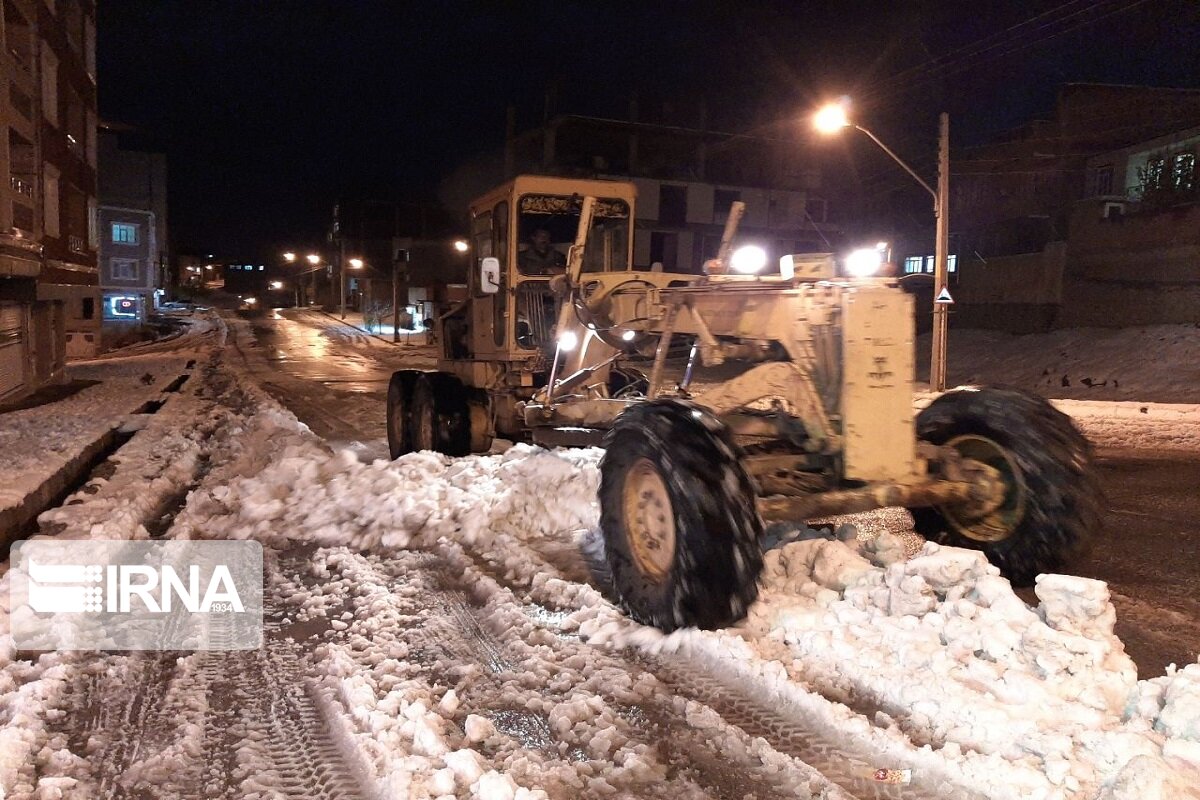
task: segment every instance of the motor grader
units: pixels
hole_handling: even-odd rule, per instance
[[[722,627],[741,619],[757,595],[764,522],[813,520],[886,507],[909,508],[918,532],[940,542],[979,549],[1014,582],[1027,584],[1040,572],[1057,569],[1083,545],[1096,523],[1097,496],[1089,465],[1090,446],[1066,417],[1041,398],[1012,389],[970,387],[944,393],[918,413],[914,409],[914,321],[912,298],[891,278],[846,275],[832,254],[789,255],[768,275],[760,257],[742,265],[734,248],[743,204],[733,204],[717,256],[697,275],[634,267],[635,187],[623,182],[520,176],[471,205],[469,298],[437,319],[438,371],[397,371],[389,385],[387,417],[391,456],[428,449],[454,456],[487,451],[496,437],[555,446],[604,444],[599,495],[601,527],[614,595],[633,618],[667,631],[683,626]],[[546,231],[564,256],[565,268],[545,270],[545,259],[525,259],[522,248],[535,230]]]

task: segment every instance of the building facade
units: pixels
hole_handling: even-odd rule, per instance
[[[145,322],[150,312],[154,310],[161,286],[161,266],[155,213],[146,210],[114,206],[100,205],[99,218],[101,235],[100,250],[100,268],[102,300],[102,320],[105,325]]]
[[[144,322],[163,296],[169,259],[167,225],[166,156],[139,146],[135,132],[104,125],[99,134],[99,185],[100,281],[102,293],[102,318],[106,325]]]
[[[705,261],[716,256],[730,207],[737,200],[747,205],[739,230],[739,240],[760,245],[774,265],[780,256],[800,252],[830,252],[840,246],[841,231],[821,190],[821,175],[807,149],[800,140],[729,133],[708,129],[702,109],[694,127],[639,120],[635,103],[627,120],[603,119],[574,115],[556,116],[529,130],[516,134],[511,123],[505,151],[505,178],[531,173],[634,181],[637,186],[634,268],[699,273]]]
[[[17,395],[62,378],[66,357],[94,355],[100,345],[100,302],[97,264],[95,6],[90,0],[5,0],[0,30],[5,46],[0,54],[1,102],[4,108],[0,138],[0,172],[8,173],[9,181],[0,181],[0,399]]]

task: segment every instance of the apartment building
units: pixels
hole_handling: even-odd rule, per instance
[[[66,357],[94,355],[100,344],[99,280],[97,267],[95,9],[92,0],[3,0],[0,34],[5,46],[0,54],[0,127],[0,175],[7,171],[9,181],[0,180],[0,399],[22,394],[62,377]]]
[[[104,124],[99,133],[99,252],[103,323],[107,326],[143,322],[156,306],[164,288],[168,258],[167,240],[166,156],[149,148],[134,131]]]

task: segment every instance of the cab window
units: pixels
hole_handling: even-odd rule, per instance
[[[583,197],[577,196],[528,194],[522,196],[519,203],[517,256],[519,271],[526,276],[550,276],[564,273],[569,250],[576,236]],[[583,272],[622,271],[628,269],[627,259],[630,223],[629,206],[624,200],[603,197],[597,201],[583,263]]]

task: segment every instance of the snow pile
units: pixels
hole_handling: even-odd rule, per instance
[[[864,549],[876,566],[841,541],[801,541],[766,555],[764,600],[752,609],[749,628],[787,644],[793,676],[853,705],[877,707],[909,737],[953,755],[963,752],[997,755],[1014,764],[1034,765],[1056,789],[1072,796],[1091,797],[1136,757],[1167,758],[1186,770],[1200,726],[1200,665],[1193,665],[1174,676],[1138,683],[1134,666],[1113,632],[1115,616],[1104,582],[1062,575],[1040,575],[1035,590],[1040,605],[1029,609],[981,553],[929,544],[911,561],[897,560],[898,549],[886,534]],[[1127,717],[1127,705],[1133,697],[1141,716]]]
[[[1048,397],[1080,399],[1152,401],[1166,403],[1194,403],[1200,401],[1200,328],[1190,325],[1159,325],[1113,329],[1084,328],[1059,330],[1044,334],[1015,335],[979,329],[955,329],[950,332],[948,350],[948,374],[951,384],[1003,384],[1027,389]],[[919,352],[929,353],[928,334],[919,338]],[[918,369],[926,372],[930,359],[917,357]]]
[[[245,447],[248,454],[281,451],[260,472],[231,476],[225,484],[203,490],[188,509],[185,529],[203,538],[255,538],[277,543],[289,537],[329,545],[394,549],[433,544],[442,537],[487,547],[503,535],[525,539],[554,539],[596,524],[599,449],[549,452],[521,444],[499,455],[454,459],[430,452],[412,453],[394,462],[379,460],[364,464],[351,449],[332,453],[311,440],[288,438],[275,420],[254,418]]]

